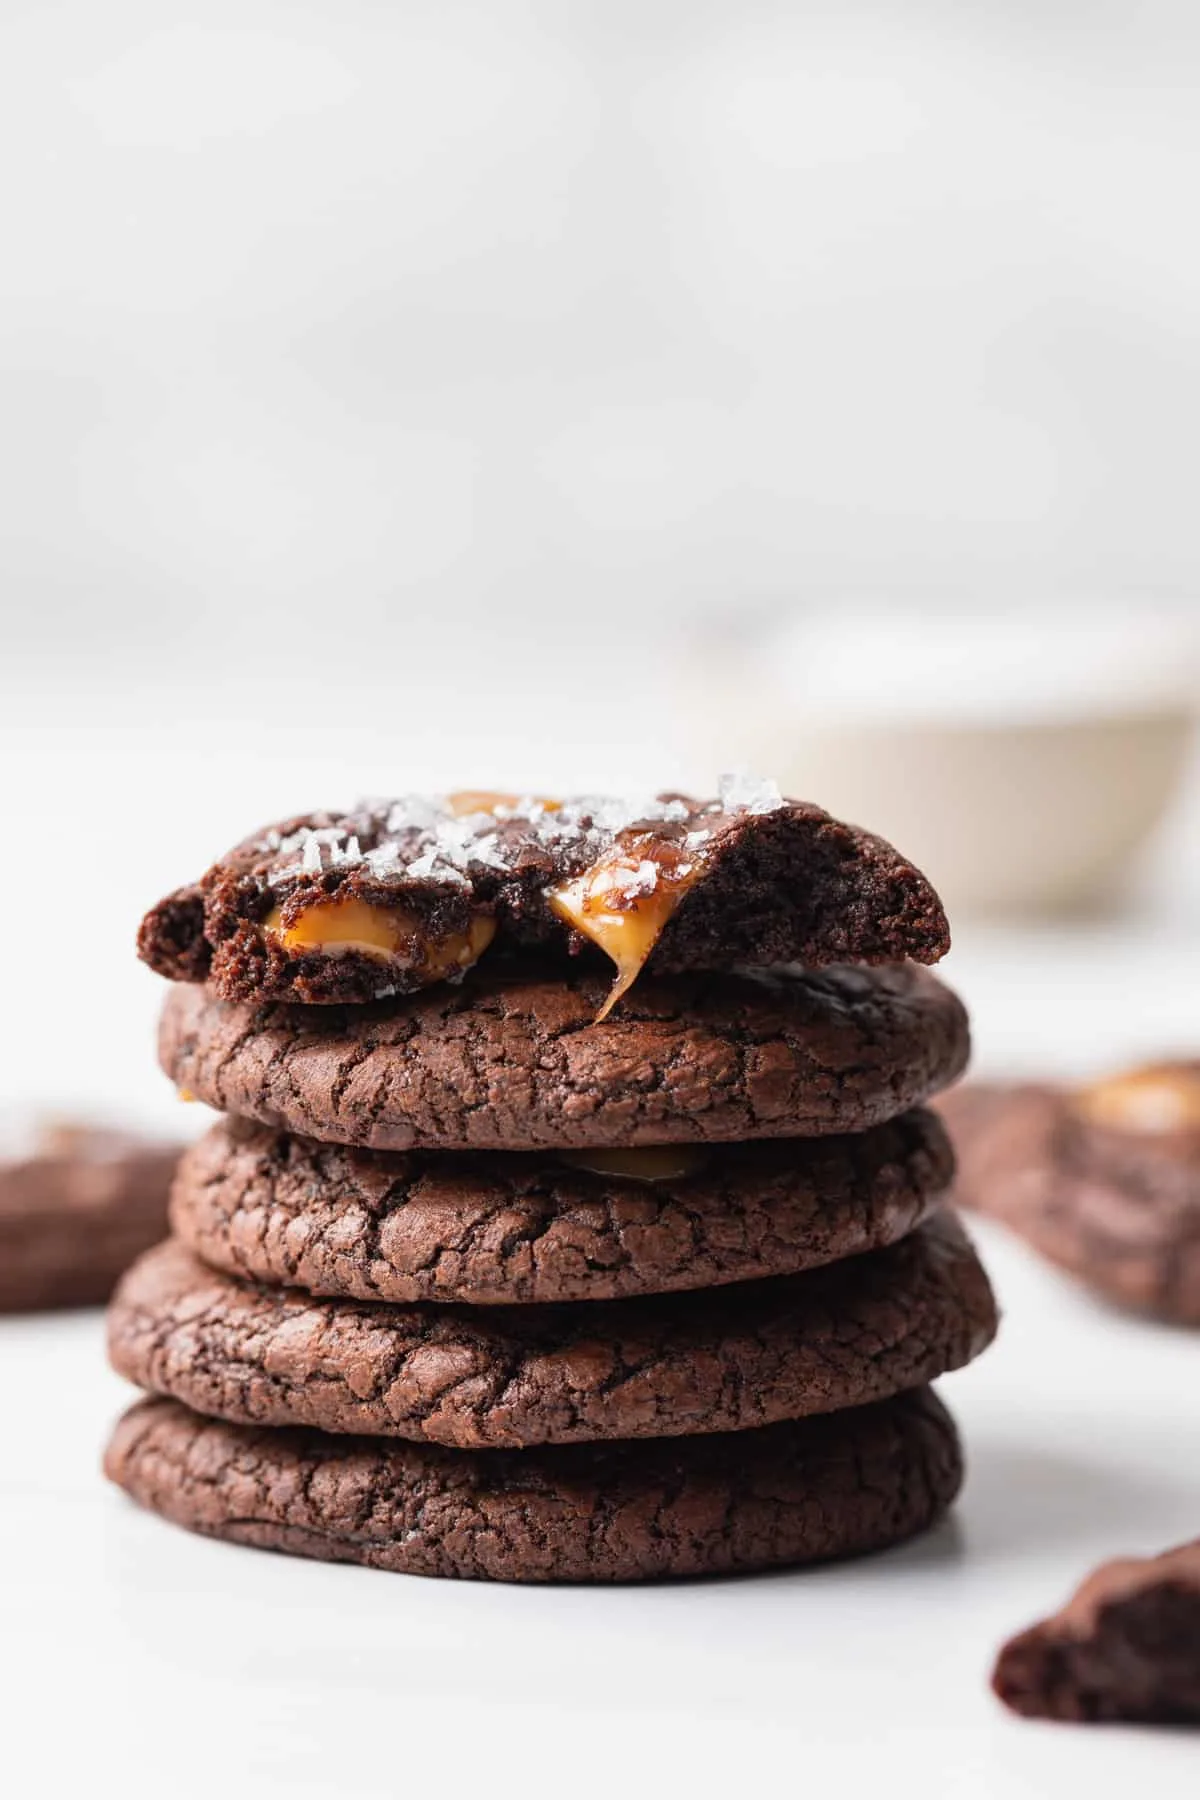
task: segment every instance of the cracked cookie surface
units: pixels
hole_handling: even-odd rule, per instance
[[[234,1004],[213,999],[201,987],[178,985],[167,996],[158,1039],[161,1065],[177,1085],[220,1109],[317,1139],[383,1149],[623,1146],[850,1133],[864,1130],[916,1106],[961,1073],[970,1048],[966,1013],[956,996],[927,971],[908,964],[872,970],[850,968],[643,980],[602,1023],[594,1019],[608,989],[603,977],[533,971],[470,976],[462,983],[371,1006],[312,1008]]]
[[[948,1191],[954,1165],[944,1130],[931,1112],[916,1111],[861,1135],[683,1148],[678,1172],[645,1179],[544,1152],[379,1152],[322,1144],[236,1119],[221,1121],[184,1156],[174,1183],[171,1211],[174,1230],[204,1262],[241,1278],[298,1287],[319,1295],[381,1301],[458,1301],[496,1305],[610,1298],[706,1287],[804,1270],[879,1248],[910,1233]]]
[[[185,1528],[225,1540],[298,1555],[420,1575],[533,1582],[613,1582],[721,1574],[824,1560],[882,1549],[931,1526],[952,1502],[961,1483],[961,1453],[952,1420],[931,1392],[919,1391],[849,1413],[726,1436],[518,1451],[456,1452],[425,1444],[333,1437],[314,1431],[268,1431],[201,1418],[170,1399],[142,1400],[119,1421],[105,1458],[106,1474],[139,1504]]]
[[[725,1432],[868,1403],[925,1383],[971,1360],[992,1339],[997,1319],[988,1279],[959,1224],[938,1216],[897,1245],[823,1269],[699,1293],[523,1308],[398,1305],[320,1299],[292,1290],[243,1283],[206,1268],[174,1239],[146,1254],[121,1282],[109,1310],[109,1355],[117,1371],[148,1391],[168,1395],[203,1413],[244,1423],[311,1426],[332,1432],[395,1435],[472,1448]]]
[[[120,1275],[136,1257],[166,1234],[168,1187],[182,1146],[156,1143],[113,1130],[91,1126],[56,1125],[34,1130],[20,1152],[0,1159],[0,1312],[18,1312],[101,1304]]]

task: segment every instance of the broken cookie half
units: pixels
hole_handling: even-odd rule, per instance
[[[364,802],[348,813],[310,813],[261,831],[218,860],[199,881],[170,894],[147,913],[138,936],[142,960],[171,980],[204,981],[222,998],[323,1003],[363,1002],[459,978],[484,955],[603,953],[615,971],[607,1012],[647,966],[660,973],[801,962],[816,967],[837,963],[936,962],[950,946],[942,903],[924,876],[883,839],[836,820],[816,805],[783,798],[774,784],[726,778],[716,799],[699,801],[671,794],[634,802],[590,797],[562,800],[485,792]]]
[[[1095,1570],[1060,1612],[1009,1641],[1000,1653],[992,1680],[996,1692],[1008,1707],[1025,1716],[1079,1722],[1120,1721],[1200,1726],[1200,1543],[1199,1539],[1154,1557],[1117,1559]]]

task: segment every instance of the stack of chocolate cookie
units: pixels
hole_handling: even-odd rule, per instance
[[[931,1524],[955,1496],[961,1460],[953,1424],[926,1384],[980,1352],[996,1326],[988,1282],[958,1224],[938,1210],[953,1173],[946,1135],[922,1103],[962,1070],[969,1040],[960,1002],[924,968],[948,947],[943,909],[924,878],[888,845],[764,784],[726,782],[717,801],[549,801],[486,793],[368,803],[348,815],[305,815],[251,838],[147,915],[141,955],[175,983],[162,1017],[161,1062],[178,1087],[228,1114],[185,1159],[173,1193],[174,1237],[131,1270],[110,1309],[113,1364],[150,1393],[116,1428],[107,1471],[141,1503],[192,1529],[246,1543],[402,1571],[500,1579],[613,1580],[724,1572],[879,1549]]]

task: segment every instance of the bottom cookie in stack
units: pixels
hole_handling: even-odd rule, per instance
[[[413,1574],[515,1581],[610,1582],[721,1574],[831,1559],[886,1548],[930,1527],[954,1500],[961,1481],[961,1449],[949,1415],[931,1391],[920,1390],[846,1413],[719,1435],[504,1451],[473,1451],[296,1429],[262,1429],[206,1419],[171,1399],[145,1399],[123,1417],[108,1450],[105,1470],[135,1501],[177,1524],[209,1536],[288,1553]]]

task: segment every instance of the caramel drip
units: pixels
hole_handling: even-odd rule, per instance
[[[596,1020],[601,1022],[636,980],[663,929],[703,869],[699,857],[685,855],[675,844],[647,836],[616,842],[583,874],[548,891],[547,900],[554,913],[607,954],[616,968],[616,980]]]

